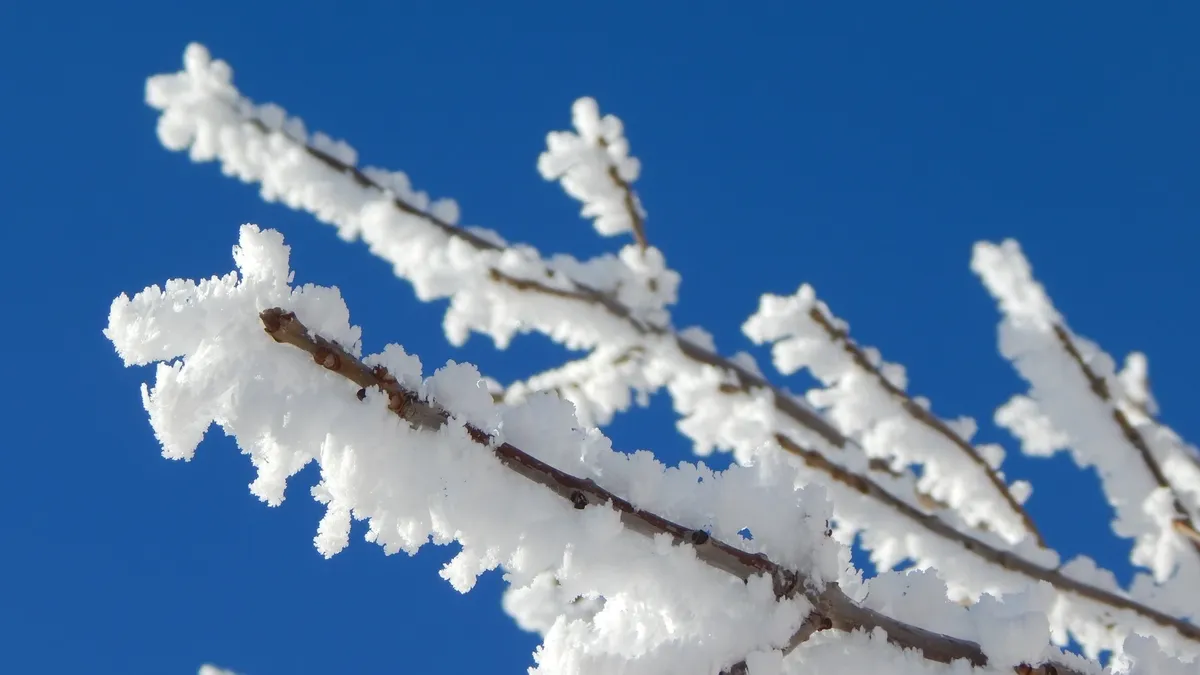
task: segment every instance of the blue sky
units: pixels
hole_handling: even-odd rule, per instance
[[[416,187],[460,200],[466,223],[486,225],[544,250],[589,255],[618,246],[596,238],[571,201],[537,176],[534,163],[547,130],[567,128],[571,101],[586,94],[623,118],[644,172],[638,187],[649,214],[648,234],[683,276],[677,323],[709,327],[726,353],[750,347],[738,328],[764,291],[786,293],[808,280],[863,341],[909,368],[911,385],[945,416],[971,414],[982,422],[981,439],[1012,443],[990,424],[992,409],[1022,387],[995,347],[996,310],[966,266],[975,239],[1017,237],[1072,326],[1118,356],[1144,349],[1165,420],[1191,439],[1200,439],[1195,390],[1200,204],[1200,54],[1194,47],[1195,8],[1107,4],[981,8],[977,3],[863,4],[769,3],[735,12],[724,2],[609,3],[584,6],[543,3],[236,3],[218,0],[202,3],[6,3],[0,10],[0,136],[6,240],[1,253],[8,323],[3,555],[0,559],[0,647],[12,672],[190,673],[207,660],[251,674],[522,671],[537,640],[516,630],[500,610],[498,574],[462,597],[434,574],[452,552],[430,548],[412,560],[360,542],[327,562],[311,546],[320,508],[305,495],[314,473],[303,473],[282,508],[268,509],[247,493],[252,468],[217,431],[189,465],[160,458],[136,389],[153,372],[125,369],[101,333],[112,297],[167,279],[228,272],[240,222],[283,230],[300,280],[341,286],[370,350],[396,340],[434,366],[450,358],[473,361],[501,381],[520,377],[563,358],[545,339],[528,338],[500,353],[479,337],[457,351],[441,338],[441,305],[419,305],[385,265],[306,216],[260,201],[255,190],[161,148],[142,92],[146,75],[178,70],[184,45],[196,39],[234,66],[238,87],[259,101],[273,101],[359,149],[364,162],[408,171]],[[1058,550],[1121,566],[1128,547],[1112,538],[1095,482],[1062,459],[1033,462],[1012,458],[1008,473],[1036,482],[1030,508]],[[611,427],[618,448],[649,447],[671,462],[688,455],[665,398]]]

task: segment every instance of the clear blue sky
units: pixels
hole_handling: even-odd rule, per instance
[[[984,440],[1010,440],[990,424],[992,409],[1022,387],[995,349],[995,307],[966,267],[973,240],[1017,236],[1074,328],[1116,354],[1144,349],[1167,422],[1197,440],[1200,212],[1200,54],[1195,47],[1196,8],[1185,2],[1151,9],[1127,3],[1021,3],[1025,9],[964,3],[855,3],[758,3],[752,12],[721,1],[601,4],[213,2],[6,2],[0,11],[0,143],[5,241],[0,249],[7,333],[2,550],[0,557],[0,651],[10,672],[190,673],[206,660],[256,675],[521,672],[536,639],[518,632],[500,609],[498,574],[462,597],[434,574],[451,552],[429,548],[414,560],[359,542],[328,562],[310,544],[321,509],[306,496],[315,474],[303,473],[283,507],[269,510],[248,494],[251,465],[216,431],[189,465],[160,459],[136,389],[153,371],[124,369],[101,332],[113,296],[168,279],[227,272],[239,223],[250,221],[285,232],[300,280],[341,286],[371,350],[396,340],[434,366],[449,358],[472,360],[503,381],[528,374],[562,356],[538,337],[500,353],[478,337],[456,352],[440,336],[441,305],[419,305],[385,265],[304,215],[260,202],[256,190],[160,148],[142,92],[146,75],[177,70],[186,42],[197,40],[234,66],[237,85],[259,101],[273,101],[358,148],[365,162],[408,171],[417,187],[461,201],[465,221],[496,228],[511,239],[583,255],[613,248],[576,217],[577,206],[534,171],[545,132],[567,127],[571,101],[586,93],[623,118],[645,172],[638,186],[649,214],[649,234],[684,276],[677,321],[708,326],[725,352],[749,347],[738,331],[762,291],[789,292],[809,280],[863,341],[909,367],[913,390],[931,397],[941,415],[976,415]],[[1031,506],[1055,547],[1120,566],[1128,546],[1111,538],[1096,484],[1065,461],[1018,461],[1009,474],[1038,480]],[[671,461],[686,456],[666,399],[612,426],[618,448],[650,447]]]

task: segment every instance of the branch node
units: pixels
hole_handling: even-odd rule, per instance
[[[570,493],[570,499],[575,509],[581,510],[585,508],[589,505],[589,501],[586,495],[581,491],[575,490]]]
[[[329,370],[338,371],[341,366],[341,359],[335,351],[323,345],[319,345],[313,352],[313,360],[320,365]]]
[[[398,392],[389,391],[388,409],[398,414],[402,415],[406,405],[406,399],[404,395]]]
[[[772,574],[772,581],[773,591],[777,598],[791,597],[799,587],[800,583],[799,575],[792,571],[781,567],[777,567]]]

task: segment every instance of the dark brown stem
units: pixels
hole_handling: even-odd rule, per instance
[[[813,634],[821,630],[868,631],[883,628],[889,642],[902,648],[918,650],[928,660],[947,664],[963,658],[976,667],[989,664],[978,644],[908,624],[853,602],[838,586],[816,584],[802,572],[787,569],[761,554],[751,554],[715,538],[703,531],[691,529],[647,510],[641,509],[589,479],[579,478],[542,461],[507,442],[497,444],[493,436],[467,423],[463,428],[472,441],[490,450],[506,468],[544,487],[581,510],[590,506],[605,506],[617,510],[625,527],[648,538],[666,533],[676,545],[690,544],[701,562],[745,581],[761,575],[771,579],[775,596],[779,601],[802,595],[814,606],[803,625],[784,648],[789,652]],[[421,399],[416,393],[403,387],[383,366],[368,366],[334,342],[310,333],[294,313],[273,307],[259,314],[266,332],[274,341],[294,346],[310,354],[315,363],[363,388],[376,387],[389,398],[388,408],[417,429],[437,430],[449,422],[451,415],[435,401]],[[1038,668],[1054,668],[1061,674],[1083,675],[1059,664],[1042,664]],[[748,672],[744,661],[730,666],[724,673]],[[1014,672],[1032,672],[1032,666],[1021,664],[1014,666]]]

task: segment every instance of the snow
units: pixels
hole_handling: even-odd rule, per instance
[[[1000,244],[977,243],[971,265],[998,303],[1003,318],[999,328],[1000,350],[1030,386],[1028,394],[1013,399],[997,412],[997,420],[1021,440],[1024,453],[1041,457],[1065,448],[1080,467],[1096,466],[1104,492],[1115,513],[1113,532],[1133,540],[1132,562],[1147,569],[1149,576],[1140,574],[1130,589],[1134,597],[1182,617],[1200,617],[1200,552],[1173,527],[1181,515],[1174,504],[1177,496],[1190,498],[1183,502],[1184,514],[1194,521],[1200,510],[1198,475],[1184,471],[1162,472],[1170,484],[1160,485],[1148,463],[1176,468],[1192,464],[1197,452],[1145,414],[1154,406],[1145,388],[1145,356],[1132,356],[1123,374],[1116,371],[1114,359],[1090,341],[1071,332],[1034,275],[1017,242],[1008,239]],[[1117,418],[1129,420],[1130,430],[1149,451],[1148,461]],[[1103,393],[1088,379],[1084,367],[1098,378]]]
[[[610,236],[634,231],[636,218],[644,219],[646,214],[637,199],[633,197],[634,213],[626,205],[626,190],[611,177],[610,170],[626,184],[635,182],[640,172],[640,162],[629,154],[629,144],[623,133],[623,125],[620,119],[611,114],[600,117],[598,103],[588,96],[577,100],[572,107],[572,121],[576,131],[551,132],[546,139],[547,150],[538,158],[538,170],[545,179],[559,181],[568,194],[584,204],[581,216],[594,219],[594,225],[599,235]]]
[[[997,663],[1052,658],[1043,608],[1055,598],[1046,589],[1024,600],[1017,596],[964,609],[948,601],[943,583],[931,574],[886,575],[865,584],[848,564],[848,551],[824,533],[830,511],[825,489],[797,486],[782,454],[765,455],[759,463],[715,472],[700,464],[665,467],[649,452],[617,453],[598,429],[580,427],[570,404],[551,394],[538,394],[517,405],[496,405],[474,366],[452,362],[423,378],[420,360],[391,344],[380,355],[361,357],[359,335],[337,290],[311,285],[292,287],[287,248],[277,232],[246,225],[233,252],[238,271],[196,282],[177,280],[114,300],[106,333],[127,365],[157,365],[154,386],[143,386],[144,402],[166,457],[188,460],[212,423],[234,438],[259,472],[250,489],[269,505],[282,502],[288,477],[315,460],[321,476],[311,495],[327,507],[313,542],[321,553],[331,557],[347,546],[352,518],[368,521],[368,538],[389,552],[417,553],[425,544],[459,542],[462,550],[440,573],[457,591],[468,592],[480,574],[501,567],[511,587],[505,603],[523,625],[542,632],[545,640],[535,655],[538,673],[707,673],[745,659],[756,672],[798,672],[822,662],[832,667],[852,644],[855,661],[892,662],[893,672],[962,671],[962,665],[935,666],[888,643],[879,627],[872,633],[819,634],[785,656],[783,650],[813,605],[802,595],[778,600],[771,579],[757,575],[743,581],[701,561],[690,544],[675,545],[665,532],[648,538],[626,528],[616,510],[604,505],[581,509],[506,467],[467,434],[471,426],[577,477],[593,480],[644,509],[800,571],[813,591],[848,576],[873,604],[922,625],[973,630],[971,634]],[[369,388],[360,401],[356,384],[322,367],[301,350],[278,343],[264,331],[259,312],[277,306],[295,313],[355,358],[391,369],[397,380],[451,412],[450,422],[435,429],[412,426],[389,412],[383,392]],[[574,611],[556,611],[580,598],[585,599]],[[745,528],[755,533],[752,541],[739,536]]]
[[[467,592],[481,573],[502,566],[514,587],[533,585],[549,570],[567,594],[606,598],[590,622],[558,620],[547,630],[537,672],[571,673],[636,672],[703,672],[785,644],[809,609],[803,597],[776,602],[770,579],[753,579],[747,584],[698,561],[690,546],[641,537],[624,529],[617,512],[605,506],[581,510],[507,469],[467,437],[463,423],[475,424],[563,470],[599,481],[641,507],[803,570],[817,583],[838,576],[839,547],[823,536],[828,507],[822,490],[796,490],[789,474],[775,466],[735,467],[718,474],[700,465],[663,466],[649,453],[617,454],[600,431],[580,429],[569,404],[544,393],[516,406],[495,406],[472,365],[450,363],[421,381],[421,392],[454,410],[455,422],[435,431],[410,428],[390,413],[376,391],[360,403],[354,385],[316,366],[304,353],[275,343],[263,330],[257,313],[276,304],[295,312],[323,334],[358,355],[359,335],[337,290],[315,286],[289,287],[288,250],[278,233],[244,225],[235,254],[238,272],[197,282],[176,281],[114,300],[106,333],[127,365],[157,365],[154,387],[144,387],[144,401],[166,457],[190,459],[207,428],[214,423],[236,439],[259,473],[250,490],[271,505],[283,501],[287,479],[313,460],[321,466],[321,479],[311,492],[327,509],[314,542],[323,555],[332,556],[347,546],[351,519],[368,520],[369,538],[389,552],[415,553],[426,543],[460,542],[463,550],[441,573],[457,590]],[[404,383],[421,378],[419,361],[394,344],[369,362],[388,365]],[[744,527],[756,532],[752,542],[736,535]]]
[[[450,298],[443,329],[454,345],[479,332],[503,348],[519,334],[536,331],[585,356],[503,388],[468,364],[450,363],[426,377],[419,359],[394,344],[363,361],[387,366],[405,386],[452,409],[455,422],[435,432],[409,428],[387,413],[376,393],[359,402],[352,386],[264,335],[256,313],[274,305],[295,311],[309,328],[359,356],[360,335],[336,289],[292,286],[286,249],[277,233],[246,226],[234,255],[239,272],[198,282],[177,280],[113,302],[107,334],[128,366],[156,364],[156,383],[142,395],[165,456],[187,460],[213,422],[235,437],[258,471],[250,490],[270,505],[284,500],[288,478],[315,460],[323,477],[311,494],[328,508],[314,542],[324,555],[346,547],[352,519],[368,520],[369,538],[391,553],[459,540],[464,547],[442,576],[465,592],[483,572],[502,567],[511,585],[504,606],[524,627],[544,634],[538,672],[698,672],[746,659],[756,674],[817,668],[963,672],[963,664],[932,666],[917,654],[901,654],[877,633],[819,633],[785,658],[781,650],[806,612],[804,600],[778,601],[760,584],[732,583],[681,548],[631,535],[608,508],[577,511],[532,483],[511,475],[464,434],[470,424],[578,476],[590,477],[640,506],[777,560],[927,627],[939,626],[979,643],[996,662],[1052,657],[1088,673],[1096,667],[1046,646],[1076,638],[1088,656],[1115,649],[1119,664],[1156,663],[1136,634],[1187,660],[1199,647],[1145,616],[1039,582],[1057,574],[1180,616],[1195,616],[1199,561],[1176,529],[1176,497],[1194,518],[1200,510],[1200,454],[1157,420],[1145,356],[1131,355],[1122,371],[1095,345],[1070,333],[1014,242],[978,245],[972,265],[1001,305],[1001,349],[1032,386],[995,413],[1034,456],[1067,449],[1081,466],[1096,465],[1118,516],[1113,529],[1134,539],[1133,561],[1150,569],[1126,591],[1084,557],[1061,566],[1058,554],[1040,545],[988,475],[1004,461],[998,445],[971,445],[975,421],[932,417],[948,434],[916,419],[930,401],[906,394],[906,372],[869,346],[850,353],[847,329],[805,284],[792,296],[767,295],[743,329],[756,343],[772,342],[775,368],[786,374],[806,367],[822,384],[799,397],[770,386],[750,356],[721,357],[707,331],[670,325],[680,277],[643,235],[645,212],[631,186],[641,172],[619,121],[585,97],[574,104],[573,131],[552,132],[538,164],[543,177],[559,182],[602,236],[632,232],[636,242],[590,260],[541,253],[484,228],[461,225],[458,204],[419,192],[404,173],[358,166],[358,152],[270,104],[256,104],[236,91],[230,66],[191,44],[182,71],[149,78],[145,101],[160,112],[157,131],[164,146],[200,162],[217,161],[226,175],[259,185],[263,198],[310,212],[346,240],[361,239],[425,300]],[[740,465],[718,474],[700,465],[665,468],[648,453],[615,454],[596,426],[665,388],[698,455],[730,450]],[[887,573],[867,583],[850,565],[844,545],[858,536],[883,571],[910,560],[919,573]],[[1117,412],[1129,419],[1170,481],[1170,490],[1153,482],[1113,418]],[[1113,395],[1098,398],[1056,337],[1061,328]],[[1006,487],[1019,506],[1032,488],[1019,480]],[[833,425],[841,437],[813,425],[801,412]],[[929,514],[920,494],[945,504]],[[965,549],[1009,555],[1010,564]],[[640,573],[615,575],[637,559]],[[833,538],[822,536],[831,517]]]
[[[1012,544],[1020,541],[1030,532],[988,479],[978,463],[970,459],[951,439],[922,423],[903,407],[906,400],[885,389],[885,382],[902,392],[906,381],[904,369],[899,365],[883,362],[877,349],[864,349],[873,369],[867,370],[846,350],[844,340],[829,331],[829,327],[846,334],[849,325],[833,316],[809,284],[804,284],[792,296],[763,295],[758,311],[743,326],[745,334],[757,343],[771,343],[775,367],[786,376],[806,367],[825,387],[807,391],[806,399],[826,414],[845,435],[855,439],[868,456],[886,460],[894,470],[902,470],[919,463],[923,470],[917,489],[957,510],[970,525],[985,523]],[[968,441],[976,428],[973,420],[958,421],[963,441]],[[996,448],[974,450],[982,455],[995,454]],[[814,319],[814,312],[825,318],[823,324]]]

